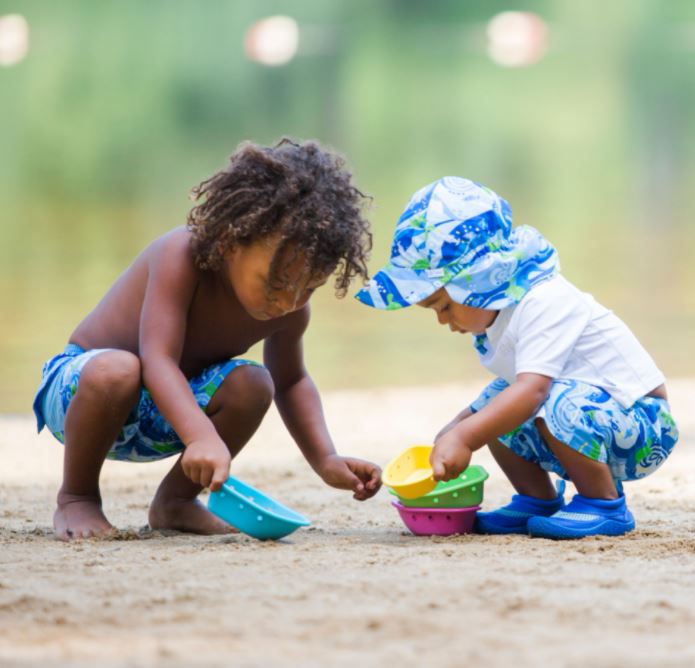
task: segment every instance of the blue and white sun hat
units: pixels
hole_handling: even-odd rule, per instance
[[[535,285],[551,277],[559,271],[559,259],[553,246],[534,228],[524,225],[513,228],[511,210],[507,202],[491,190],[470,180],[458,177],[443,177],[416,192],[400,217],[395,230],[390,260],[355,297],[364,304],[380,309],[394,310],[415,304],[425,299],[444,286],[454,302],[474,307],[497,310],[516,304]]]

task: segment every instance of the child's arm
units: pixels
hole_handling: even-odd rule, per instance
[[[150,259],[147,286],[140,319],[139,350],[143,373],[143,381],[164,418],[171,424],[186,448],[182,461],[183,472],[194,482],[214,490],[218,490],[227,478],[231,461],[228,449],[216,431],[213,424],[197,404],[185,376],[179,366],[186,332],[187,314],[198,282],[187,235],[173,234],[161,240]]]
[[[360,459],[341,457],[337,454],[326,425],[318,392],[304,365],[302,345],[302,337],[309,321],[309,305],[293,315],[287,327],[267,338],[264,347],[264,360],[275,384],[275,401],[284,422],[309,464],[327,484],[342,489],[351,489],[356,500],[364,500],[374,495],[379,489],[381,472],[378,466]]]
[[[546,397],[552,381],[550,377],[532,373],[522,373],[517,376],[516,381],[499,394],[486,406],[479,411],[462,420],[455,426],[438,436],[431,457],[435,480],[449,480],[455,478],[468,466],[473,452],[489,442],[519,426],[533,415]]]

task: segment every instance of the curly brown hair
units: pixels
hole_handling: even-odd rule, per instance
[[[367,261],[372,242],[369,224],[362,214],[366,200],[371,200],[351,183],[351,176],[342,157],[312,141],[297,143],[288,138],[283,138],[273,146],[267,147],[248,142],[241,143],[230,159],[228,166],[191,190],[192,198],[199,202],[188,214],[187,227],[192,233],[192,244],[196,265],[201,269],[214,271],[221,268],[225,254],[238,245],[246,245],[270,235],[280,235],[280,244],[271,268],[271,283],[281,283],[277,258],[286,257],[288,251],[303,258],[308,275],[312,278],[322,278],[337,270],[335,289],[338,296],[344,296],[352,279],[358,275],[364,280],[368,279]]]

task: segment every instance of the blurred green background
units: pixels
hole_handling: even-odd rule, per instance
[[[359,187],[375,196],[371,216],[375,234],[372,270],[386,259],[393,224],[412,191],[443,175],[462,175],[485,183],[511,201],[516,223],[534,224],[558,246],[565,275],[625,319],[668,375],[694,375],[695,287],[695,232],[691,213],[695,199],[695,4],[688,0],[562,0],[527,2],[436,0],[303,0],[294,2],[159,0],[119,2],[0,0],[0,15],[22,14],[29,26],[29,51],[21,62],[0,67],[0,369],[0,412],[28,412],[43,360],[62,348],[73,328],[145,244],[186,219],[188,189],[223,165],[241,139],[270,143],[284,134],[319,140],[345,154]],[[396,313],[373,312],[326,289],[317,294],[306,349],[309,368],[321,388],[430,383],[484,377],[469,340],[436,326],[433,315],[418,308]],[[548,49],[538,63],[507,68],[489,57],[488,21],[505,10],[534,12],[547,24]],[[300,27],[298,53],[286,65],[271,67],[253,61],[244,53],[244,34],[256,21],[275,14],[291,15]]]

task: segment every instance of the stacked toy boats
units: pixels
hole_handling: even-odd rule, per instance
[[[407,528],[416,535],[443,535],[464,534],[472,531],[476,515],[483,497],[483,486],[488,474],[482,466],[471,465],[456,478],[446,482],[438,482],[434,480],[430,460],[432,446],[418,445],[409,448],[400,454],[385,467],[382,478],[390,493],[398,498],[391,503],[398,511]]]

